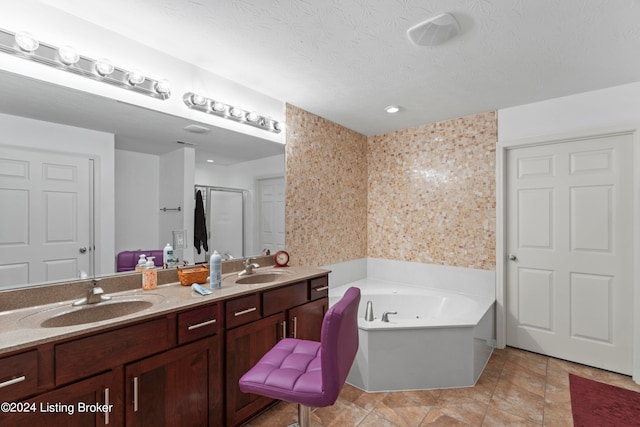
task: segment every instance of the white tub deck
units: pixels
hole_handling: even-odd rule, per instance
[[[355,281],[330,290],[330,303],[337,301],[348,287],[355,286],[361,289],[361,300],[359,310],[359,350],[346,382],[367,391],[384,391],[417,390],[474,386],[491,354],[495,340],[495,299],[490,296],[472,295],[451,291],[368,278]],[[372,322],[364,321],[364,314],[367,301],[372,301],[376,319]],[[380,321],[383,311],[397,311],[398,315],[389,315],[389,323]]]

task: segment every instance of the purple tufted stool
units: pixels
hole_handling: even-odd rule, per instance
[[[310,407],[325,407],[333,404],[336,400],[354,360],[358,347],[357,311],[360,298],[360,289],[353,287],[346,291],[343,297],[327,311],[323,319],[320,342],[290,338],[286,338],[280,341],[260,359],[257,364],[242,376],[239,381],[240,390],[245,393],[253,393],[298,404],[299,426],[306,427],[310,425]]]

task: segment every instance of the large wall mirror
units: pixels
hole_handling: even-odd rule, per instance
[[[7,72],[0,72],[0,199],[3,207],[0,211],[0,290],[75,279],[82,275],[99,276],[115,274],[117,254],[123,251],[160,250],[170,242],[181,261],[203,262],[214,249],[236,258],[257,255],[268,249],[272,251],[284,247],[284,145],[275,142],[143,108]],[[206,189],[208,237],[208,251],[194,246],[194,211],[196,189]],[[216,236],[211,232],[215,230],[239,230],[243,235]],[[240,246],[227,247],[227,240],[240,242]]]

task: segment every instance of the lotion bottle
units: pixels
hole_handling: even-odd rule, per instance
[[[149,257],[145,265],[145,269],[142,272],[142,288],[145,290],[151,290],[157,288],[157,271],[153,259],[155,257]]]
[[[219,253],[215,249],[211,256],[209,265],[210,269],[210,289],[216,289],[221,288],[221,257]]]
[[[163,250],[163,265],[167,268],[172,267],[174,263],[174,250],[170,243],[167,243]]]

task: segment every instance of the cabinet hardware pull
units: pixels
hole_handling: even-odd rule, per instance
[[[138,377],[134,377],[133,380],[133,400],[134,412],[138,412]]]
[[[105,425],[107,425],[110,423],[109,419],[110,411],[108,410],[109,408],[109,388],[105,388],[104,392],[105,400],[105,408],[107,409],[105,412]]]
[[[329,289],[329,286],[325,286],[316,288],[314,289],[319,292]]]
[[[212,324],[216,323],[217,320],[216,319],[212,319],[212,320],[207,321],[192,325],[188,326],[188,330],[191,330],[206,326]]]
[[[26,376],[22,375],[24,376],[17,377],[10,380],[5,381],[1,383],[0,384],[0,388],[6,387],[26,380]]]
[[[297,338],[297,317],[295,317],[292,319],[293,323],[293,338]]]
[[[282,339],[286,338],[287,336],[287,329],[286,325],[287,323],[285,319],[282,323]]]
[[[234,316],[239,316],[250,313],[251,312],[255,311],[258,309],[255,307],[253,307],[251,308],[237,312],[234,313]]]

